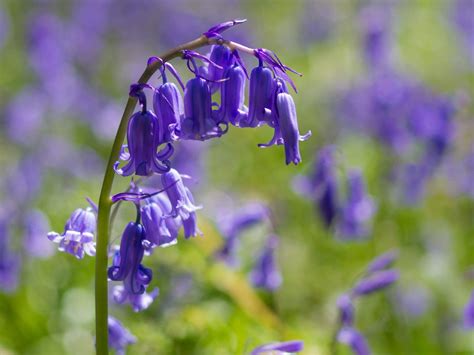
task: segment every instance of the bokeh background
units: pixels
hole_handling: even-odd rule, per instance
[[[77,259],[61,252],[45,236],[49,230],[61,231],[73,209],[88,206],[85,197],[98,198],[105,163],[127,96],[128,86],[139,77],[149,57],[198,36],[212,25],[233,18],[248,18],[248,22],[228,31],[224,37],[255,47],[272,48],[286,64],[304,74],[294,78],[298,89],[295,99],[301,133],[312,129],[313,137],[301,144],[302,164],[285,166],[283,147],[256,148],[273,136],[270,128],[240,129],[234,127],[222,138],[195,144],[179,144],[175,163],[183,173],[193,176],[188,182],[197,202],[205,207],[197,214],[204,236],[180,242],[175,246],[158,250],[145,263],[155,271],[152,287],[159,287],[160,294],[148,310],[135,314],[130,307],[111,304],[111,313],[135,335],[138,342],[127,349],[129,354],[244,354],[260,344],[293,339],[305,340],[304,354],[328,354],[337,319],[336,297],[350,288],[372,258],[388,250],[398,249],[399,257],[395,265],[402,277],[387,290],[358,300],[355,323],[376,354],[473,354],[474,333],[463,328],[463,311],[474,286],[474,0],[301,0],[297,1],[177,0],[36,0],[3,0],[0,4],[0,132],[1,153],[0,256],[0,354],[93,354],[94,305],[93,292],[94,258]],[[360,169],[375,209],[363,236],[340,237],[335,226],[326,229],[313,196],[298,192],[298,181],[311,174],[322,147],[334,145],[336,179],[344,202],[347,171]],[[240,266],[231,269],[213,256],[223,242],[223,222],[249,203],[260,203],[271,209],[272,223],[265,222],[244,231],[238,251]],[[274,293],[253,288],[247,279],[255,259],[269,232],[281,237],[276,255],[284,283]],[[124,206],[115,224],[111,239],[117,238],[133,213],[133,207]],[[125,189],[129,180],[116,177],[116,192]],[[191,78],[180,61],[175,63],[184,78]],[[243,56],[249,70],[256,65],[255,59]],[[350,354],[350,350],[340,345],[339,354]]]

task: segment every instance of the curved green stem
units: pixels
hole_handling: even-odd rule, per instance
[[[112,205],[111,194],[115,173],[113,167],[115,162],[118,160],[122,144],[125,138],[129,118],[133,113],[137,102],[136,98],[129,97],[120,122],[111,151],[106,168],[99,199],[98,212],[96,261],[95,270],[95,305],[96,327],[96,355],[108,355],[108,286],[107,282],[108,246],[110,213]],[[165,62],[180,56],[182,50],[193,50],[212,43],[206,36],[202,36],[192,41],[179,46],[169,51],[160,57]],[[147,66],[137,83],[146,83],[151,77],[161,66],[161,62],[157,61]]]

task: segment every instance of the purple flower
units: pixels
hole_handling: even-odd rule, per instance
[[[366,236],[370,233],[368,226],[369,223],[375,210],[374,202],[367,194],[361,171],[355,170],[348,173],[348,196],[345,204],[340,211],[340,217],[338,225],[338,232],[344,240],[360,238]]]
[[[125,355],[125,350],[127,346],[136,342],[136,338],[116,319],[110,316],[108,318],[108,338],[109,346],[116,351],[116,355]]]
[[[192,201],[192,196],[188,189],[184,185],[181,175],[174,169],[170,169],[170,171],[162,175],[161,176],[161,181],[164,188],[171,204],[172,211],[171,213],[172,217],[180,216],[183,220],[187,220],[192,212],[194,212],[202,207],[193,205],[195,204]]]
[[[59,244],[58,250],[69,253],[80,259],[82,259],[86,253],[91,256],[95,256],[95,250],[94,235],[96,227],[96,216],[90,207],[83,209],[76,209],[66,223],[64,231],[61,235],[55,232],[48,233],[48,239]]]
[[[273,291],[280,287],[282,281],[282,277],[277,267],[275,258],[275,254],[278,243],[278,239],[275,235],[271,235],[267,240],[263,249],[258,257],[255,265],[250,274],[250,280],[253,285],[258,288],[262,288],[271,291]]]
[[[141,208],[142,222],[146,232],[146,240],[150,242],[152,247],[159,246],[164,247],[176,244],[177,240],[178,229],[169,229],[166,220],[173,217],[167,217],[165,211],[163,211],[159,203],[151,202]]]
[[[337,340],[341,343],[349,345],[355,355],[370,355],[371,352],[364,337],[358,331],[353,328],[349,327],[344,327],[338,332]]]
[[[272,100],[274,91],[274,80],[272,71],[268,68],[264,67],[262,61],[259,66],[253,69],[250,76],[249,101],[249,108],[248,115],[244,115],[239,122],[239,127],[256,127],[265,122],[269,122],[271,119]]]
[[[141,263],[144,255],[144,249],[143,242],[145,239],[145,229],[140,223],[130,222],[125,229],[121,239],[120,251],[115,254],[112,266],[108,270],[108,275],[111,280],[116,281],[123,281],[124,289],[126,293],[136,295],[144,293],[147,285],[151,282],[152,276],[152,270],[144,267]]]
[[[221,45],[213,45],[209,57],[210,61],[217,65],[210,65],[202,69],[204,72],[206,79],[210,81],[210,85],[211,93],[214,93],[220,88],[222,84],[220,81],[228,76],[228,70],[233,66],[235,61],[234,56],[231,50],[227,46]]]
[[[253,350],[250,355],[267,354],[282,354],[280,355],[287,354],[296,353],[302,351],[304,347],[304,343],[302,341],[298,341],[294,340],[294,341],[279,342],[267,344],[258,347]]]
[[[344,294],[339,297],[337,301],[337,305],[339,313],[339,321],[342,326],[352,326],[354,321],[354,308],[351,297],[347,294]]]
[[[389,286],[399,279],[399,272],[396,270],[382,270],[374,273],[364,278],[357,283],[352,290],[352,294],[355,296],[360,296],[370,294],[374,292],[378,291]]]
[[[211,99],[211,92],[208,84],[206,80],[200,77],[195,77],[187,82],[184,94],[184,115],[179,130],[177,130],[176,135],[179,139],[200,140],[205,140],[222,136],[227,130],[227,126],[223,128],[219,125],[212,110]]]
[[[174,83],[167,82],[163,73],[163,84],[158,87],[155,90],[153,102],[155,114],[161,122],[163,127],[162,132],[163,137],[159,137],[159,142],[167,142],[171,141],[172,137],[171,131],[174,129],[179,129],[181,117],[184,111],[183,100],[180,92],[178,88]]]
[[[454,24],[459,32],[461,38],[464,43],[471,61],[471,63],[474,63],[474,27],[472,17],[472,11],[474,7],[474,4],[472,0],[458,0],[452,2],[452,16]]]
[[[220,122],[229,122],[238,127],[240,119],[247,114],[247,109],[244,105],[245,95],[245,82],[246,80],[244,71],[241,66],[236,64],[227,69],[225,75],[227,80],[221,84],[221,105],[218,111],[217,115]]]
[[[474,289],[471,294],[471,296],[465,307],[464,312],[464,318],[463,322],[466,329],[474,329]]]
[[[34,257],[45,258],[51,256],[54,251],[53,245],[47,241],[44,237],[50,229],[49,221],[45,215],[40,210],[31,210],[25,215],[24,226],[25,233],[23,243],[25,249],[28,254]]]
[[[6,223],[3,216],[1,221],[0,219],[0,290],[7,292],[13,292],[17,287],[18,283],[18,279],[20,268],[20,259],[18,255],[10,249],[10,234]]]
[[[170,168],[170,164],[167,159],[173,154],[173,148],[171,144],[167,143],[165,148],[157,152],[158,147],[164,142],[164,132],[160,122],[153,112],[147,110],[145,93],[144,95],[141,85],[131,85],[130,96],[137,96],[142,106],[142,110],[133,114],[129,121],[127,133],[128,152],[122,152],[121,159],[129,162],[121,169],[118,168],[119,161],[115,165],[117,173],[124,176],[128,176],[134,174],[142,176],[149,176],[154,172],[160,174],[167,172]]]
[[[147,309],[159,294],[159,290],[160,289],[156,288],[150,293],[145,292],[141,294],[135,294],[128,292],[124,286],[120,285],[116,285],[113,289],[113,298],[116,303],[121,304],[128,302],[132,307],[135,312],[138,312]]]
[[[380,271],[387,268],[387,267],[391,266],[398,257],[398,251],[394,250],[392,250],[381,255],[376,258],[368,265],[366,270],[367,274],[369,274]]]
[[[193,211],[189,213],[189,217],[183,219],[184,237],[187,239],[191,237],[194,237],[198,235],[202,235],[202,233],[197,226],[197,220],[196,213]],[[189,189],[185,187],[187,197],[190,202],[194,205],[194,199]]]

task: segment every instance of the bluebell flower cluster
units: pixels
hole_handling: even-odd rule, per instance
[[[312,199],[315,204],[323,223],[327,228],[334,227],[337,237],[343,240],[357,240],[369,236],[371,232],[371,221],[376,209],[375,201],[368,194],[366,188],[364,179],[361,171],[357,169],[349,170],[346,177],[347,181],[345,191],[345,199],[342,193],[344,189],[338,181],[338,176],[335,146],[326,146],[320,150],[316,158],[312,171],[309,176],[305,177],[300,176],[295,179],[294,183],[294,187],[296,191],[304,196]]]
[[[354,326],[355,318],[355,312],[354,301],[359,298],[385,289],[397,281],[399,277],[399,270],[388,268],[394,263],[398,256],[397,251],[390,251],[379,256],[372,261],[367,267],[362,277],[356,283],[349,292],[342,294],[337,301],[337,305],[339,316],[338,323],[339,327],[334,340],[340,343],[348,345],[355,355],[368,355],[372,353],[365,338]]]

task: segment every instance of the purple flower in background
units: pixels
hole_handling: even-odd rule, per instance
[[[382,271],[378,271],[364,278],[357,283],[352,290],[352,294],[355,296],[360,296],[370,294],[385,288],[391,285],[398,280],[399,276],[399,272],[396,270],[384,270]]]
[[[253,350],[250,355],[269,354],[293,354],[302,351],[304,347],[304,342],[295,340],[293,341],[279,342],[267,344],[258,347]]]
[[[159,294],[159,290],[160,289],[156,288],[150,293],[145,292],[141,294],[135,294],[128,292],[124,286],[120,285],[116,285],[113,289],[113,298],[116,303],[121,304],[128,302],[132,307],[135,312],[139,312],[148,308],[154,300]]]
[[[369,274],[385,269],[393,264],[398,257],[398,252],[397,250],[394,250],[387,252],[377,257],[368,265],[366,269],[366,273]]]
[[[474,23],[472,13],[474,10],[474,2],[471,0],[457,0],[452,2],[452,17],[454,24],[459,32],[459,34],[463,41],[466,47],[469,57],[470,55],[471,62],[474,62]]]
[[[46,258],[52,255],[54,251],[53,245],[47,241],[44,237],[50,229],[50,225],[48,220],[44,213],[38,210],[30,210],[26,215],[24,221],[24,229],[25,233],[23,243],[25,249],[28,254],[34,257],[42,258]]]
[[[250,274],[250,280],[254,287],[265,289],[269,291],[273,291],[280,287],[282,281],[282,277],[277,267],[275,257],[276,249],[278,245],[278,237],[274,235],[269,236],[263,249],[258,257],[255,265]]]
[[[110,316],[108,318],[108,338],[109,346],[116,351],[116,355],[125,355],[125,351],[127,346],[136,342],[136,338],[116,319]]]
[[[96,226],[96,216],[90,207],[83,209],[76,209],[66,223],[64,232],[61,235],[55,232],[50,232],[47,236],[49,240],[59,244],[58,250],[69,253],[80,259],[82,259],[86,253],[91,256],[95,256],[95,248],[94,237]]]
[[[130,222],[126,227],[123,233],[120,247],[120,251],[115,253],[112,266],[108,270],[108,275],[111,280],[116,281],[123,281],[124,290],[127,294],[138,295],[144,293],[147,285],[151,282],[152,276],[152,270],[144,267],[141,263],[144,255],[144,249],[143,242],[145,239],[145,229],[140,223]]]
[[[471,294],[471,296],[464,309],[463,322],[465,328],[468,329],[474,329],[474,289]]]
[[[355,355],[370,355],[371,352],[365,339],[358,331],[353,328],[349,327],[343,327],[339,332],[337,336],[337,340],[341,343],[349,345]]]
[[[337,305],[339,313],[339,323],[343,326],[352,326],[354,321],[354,307],[352,301],[351,296],[347,294],[342,294],[337,300]]]
[[[8,226],[3,216],[1,221],[0,219],[0,290],[6,292],[13,292],[17,287],[18,283],[18,279],[20,268],[20,259],[18,255],[10,248],[10,235]]]
[[[192,201],[192,195],[184,184],[181,175],[174,169],[170,169],[170,171],[162,175],[161,176],[161,181],[164,188],[171,204],[172,211],[171,213],[172,217],[180,216],[183,220],[187,220],[192,212],[194,212],[202,207],[193,205],[195,204]]]
[[[393,298],[393,302],[402,313],[406,317],[413,320],[418,318],[426,314],[432,304],[432,298],[429,290],[421,285],[415,284],[402,289],[398,288],[397,287],[396,292]]]
[[[368,235],[370,232],[368,225],[374,213],[375,209],[373,199],[367,195],[365,185],[361,171],[355,170],[348,173],[348,195],[345,203],[340,210],[340,216],[337,227],[339,233],[342,239],[346,240],[353,239],[357,239]]]

